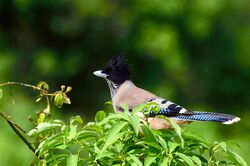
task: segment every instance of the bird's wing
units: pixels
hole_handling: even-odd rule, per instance
[[[168,117],[175,118],[173,119],[178,125],[182,126],[188,123],[191,123],[191,121],[187,120],[179,119],[175,117],[184,113],[186,114],[190,114],[189,113],[185,108],[165,99],[161,98],[157,97],[159,98],[154,98],[147,102],[151,103],[150,102],[158,104],[160,107],[160,109],[158,113],[156,113],[153,111],[152,110],[149,114],[148,123],[149,121],[149,126],[153,129],[168,129],[172,128],[172,125],[166,120],[162,118],[156,117],[154,116],[159,115],[163,115]]]
[[[156,98],[158,99],[154,99],[151,101],[149,102],[153,102],[159,104],[160,108],[160,109],[158,112],[152,111],[149,112],[149,117],[154,117],[157,115],[162,115],[173,118],[177,121],[178,124],[181,124],[178,122],[193,121],[208,121],[217,122],[225,124],[231,124],[240,121],[240,118],[235,116],[221,113],[206,112],[192,111],[188,111],[184,108],[183,107],[169,101],[165,100],[161,98]]]
[[[147,102],[153,99],[157,98],[157,96],[143,89],[137,87],[133,84],[126,84],[119,88],[119,89],[113,100],[113,104],[114,108],[116,111],[120,111],[121,107],[121,104],[126,104],[128,105],[130,109],[132,109],[136,106]]]
[[[188,113],[188,111],[184,108],[183,107],[172,102],[162,98],[154,98],[147,102],[152,102],[158,104],[160,107],[160,109],[158,113],[156,115],[154,111],[151,111],[149,115],[151,117],[153,117],[157,115],[163,115],[171,117],[175,117],[176,115],[184,113]]]

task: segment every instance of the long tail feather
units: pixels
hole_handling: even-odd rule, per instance
[[[240,118],[238,117],[226,114],[209,112],[201,112],[197,111],[191,112],[188,111],[183,113],[179,113],[175,111],[173,111],[167,108],[162,108],[156,115],[152,110],[149,115],[151,117],[153,117],[157,115],[162,115],[180,120],[193,121],[205,121],[218,122],[224,124],[232,124],[237,122],[240,121]]]
[[[182,114],[178,114],[174,117],[177,119],[181,120],[196,121],[207,121],[218,122],[224,124],[232,124],[237,122],[240,121],[240,118],[235,116],[219,113],[205,112],[201,112],[195,111],[193,112],[189,112]]]

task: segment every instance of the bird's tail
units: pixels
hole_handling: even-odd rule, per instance
[[[195,112],[190,112],[179,114],[178,114],[174,117],[179,120],[196,121],[207,121],[218,122],[224,124],[232,124],[237,122],[240,121],[240,118],[235,116],[219,113],[206,112],[202,112],[194,111]]]

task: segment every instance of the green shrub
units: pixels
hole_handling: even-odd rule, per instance
[[[247,166],[246,162],[238,155],[228,149],[226,142],[218,142],[210,143],[196,134],[186,131],[185,132],[172,120],[165,117],[173,126],[173,130],[162,131],[150,129],[146,121],[141,121],[137,113],[142,111],[145,107],[145,104],[136,108],[130,113],[124,105],[125,113],[111,113],[107,116],[104,111],[97,112],[94,122],[84,123],[79,115],[71,118],[69,124],[59,119],[55,119],[51,116],[48,118],[49,100],[47,100],[48,104],[44,111],[38,114],[37,120],[33,129],[26,133],[8,116],[4,113],[0,113],[8,122],[11,127],[18,135],[29,147],[37,157],[35,161],[33,161],[33,165],[66,165],[70,166],[83,165],[133,165],[137,166],[162,165],[187,165],[192,166],[196,165],[200,166],[205,165],[238,165]],[[46,98],[50,97],[59,108],[64,103],[69,104],[70,101],[66,94],[72,89],[62,86],[61,90],[54,93],[47,93],[48,86],[44,83],[39,85],[43,92],[38,89],[40,93],[39,98],[45,97]]]

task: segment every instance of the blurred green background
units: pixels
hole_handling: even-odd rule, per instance
[[[194,123],[188,126],[186,130],[192,130],[212,141],[233,141],[239,143],[241,147],[231,146],[234,150],[244,157],[246,161],[250,164],[250,122],[249,118],[250,94],[250,0],[192,0],[188,1],[176,0],[129,0],[125,1],[113,0],[0,0],[0,82],[15,81],[36,84],[42,80],[47,82],[51,85],[51,89],[58,90],[61,84],[73,86],[73,90],[69,95],[72,101],[72,105],[63,107],[63,111],[53,111],[66,120],[71,116],[79,114],[88,121],[92,119],[97,110],[104,109],[103,103],[111,99],[108,88],[104,81],[94,76],[92,72],[102,68],[113,55],[123,52],[127,54],[129,64],[133,72],[132,79],[137,85],[186,107],[192,110],[222,112],[236,115],[242,117],[240,123],[229,126],[211,123]],[[5,97],[0,101],[0,110],[8,112],[22,126],[28,130],[33,126],[27,119],[27,115],[34,115],[37,109],[43,109],[43,105],[38,106],[34,104],[36,93],[24,88],[4,88]],[[34,156],[12,131],[3,118],[0,122],[0,165],[29,165]],[[14,97],[15,104],[11,103]]]

